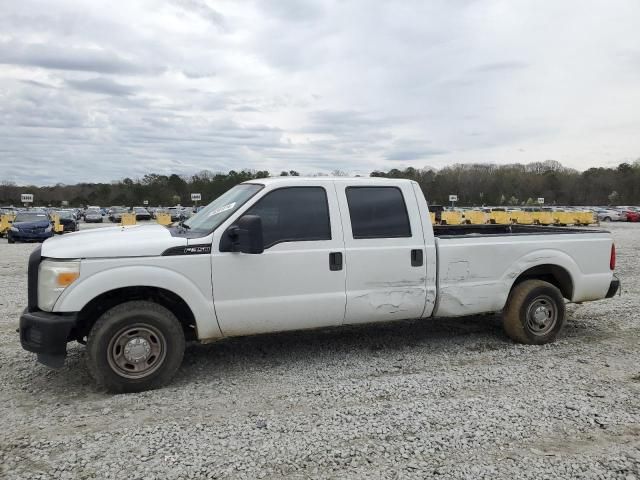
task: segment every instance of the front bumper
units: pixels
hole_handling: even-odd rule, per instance
[[[22,232],[24,231],[15,232],[9,229],[8,234],[8,238],[14,241],[23,242],[41,242],[45,240],[54,236],[54,231],[38,233]]]
[[[38,354],[38,361],[53,368],[59,368],[63,365],[66,354],[66,346],[69,340],[70,333],[76,324],[77,318],[76,314],[59,314],[40,311],[29,312],[26,308],[20,318],[19,334],[22,347],[26,350]]]
[[[606,298],[612,298],[618,291],[620,287],[620,280],[616,277],[614,277],[611,282],[610,285],[609,289],[606,295]]]

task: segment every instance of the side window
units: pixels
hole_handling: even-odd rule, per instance
[[[346,194],[354,239],[387,238],[411,237],[411,228],[405,202],[401,190],[395,187],[347,187]]]
[[[319,187],[290,187],[275,190],[267,194],[245,213],[252,215],[258,215],[262,218],[264,247],[266,249],[278,243],[296,241],[331,240],[331,234],[328,204],[325,188]]]

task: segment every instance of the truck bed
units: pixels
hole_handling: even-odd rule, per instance
[[[433,228],[435,236],[439,238],[454,238],[462,236],[478,237],[479,236],[502,236],[525,235],[573,234],[590,233],[608,233],[607,231],[598,229],[556,226],[526,225],[508,225],[488,224],[486,225],[434,225]]]
[[[612,240],[609,233],[599,229],[528,225],[447,225],[434,227],[438,266],[438,298],[435,316],[449,316],[470,315],[482,312],[499,311],[503,308],[512,285],[520,275],[532,268],[542,271],[553,272],[566,280],[566,298],[575,302],[604,298],[611,280],[609,265]]]

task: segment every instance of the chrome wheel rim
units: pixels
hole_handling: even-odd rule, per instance
[[[150,325],[140,323],[123,328],[113,336],[109,344],[107,354],[108,363],[114,372],[125,378],[143,378],[152,374],[162,365],[166,356],[166,340],[163,334],[156,328]]]
[[[526,313],[526,322],[528,330],[535,335],[543,336],[549,333],[556,325],[558,317],[558,312],[554,301],[548,296],[544,295],[534,299],[529,306]]]

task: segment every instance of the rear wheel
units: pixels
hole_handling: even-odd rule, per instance
[[[518,284],[512,289],[503,312],[503,325],[508,336],[517,342],[527,344],[544,344],[554,341],[563,326],[565,318],[565,305],[563,296],[559,289],[550,283],[540,280],[527,280]]]
[[[603,221],[607,222],[611,222],[611,218],[609,217],[605,217],[604,216]]]
[[[87,362],[89,370],[98,383],[114,393],[137,392],[161,387],[170,381],[178,369],[182,361],[185,345],[185,340],[182,327],[172,312],[160,305],[147,301],[132,301],[118,305],[104,313],[92,328],[87,341]]]

